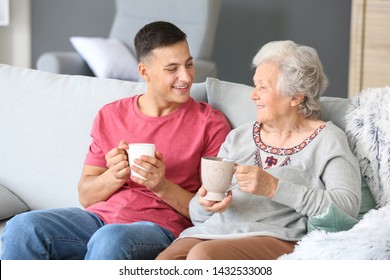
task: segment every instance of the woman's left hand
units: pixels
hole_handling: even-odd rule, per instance
[[[253,194],[264,196],[272,199],[278,184],[278,179],[256,166],[236,166],[236,178],[240,187],[241,191]]]
[[[218,213],[223,212],[227,209],[228,209],[232,201],[232,192],[230,191],[228,192],[226,197],[221,201],[211,201],[204,199],[204,197],[207,193],[203,186],[198,190],[199,196],[199,200],[198,198],[199,203],[203,208],[205,210],[209,212]]]

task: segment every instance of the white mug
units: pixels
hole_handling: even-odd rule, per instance
[[[144,155],[152,157],[155,157],[155,145],[150,143],[130,143],[127,152],[128,152],[129,162],[130,166],[135,165],[140,168],[144,170],[146,170],[145,169],[138,165],[134,163],[135,158],[136,159],[140,159],[141,156]],[[145,178],[134,171],[131,170],[131,175],[146,180],[146,178]]]

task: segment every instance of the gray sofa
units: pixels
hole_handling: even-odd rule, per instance
[[[35,209],[72,206],[81,207],[78,200],[77,185],[90,141],[89,133],[97,111],[108,102],[143,92],[145,84],[119,80],[57,74],[0,64],[0,131],[2,131],[0,139],[0,214],[1,225],[0,234],[3,229],[5,222],[16,213]],[[256,120],[256,109],[250,98],[251,86],[208,78],[204,83],[194,83],[191,94],[195,99],[205,101],[224,113],[233,128],[243,123]],[[323,120],[331,120],[340,127],[345,129],[344,115],[351,102],[347,99],[331,97],[322,97],[323,109],[322,116]]]

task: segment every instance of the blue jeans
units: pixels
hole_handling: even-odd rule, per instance
[[[91,259],[108,260],[123,259],[127,260],[136,259],[140,260],[153,259],[175,239],[170,231],[154,223],[148,222],[138,222],[130,224],[106,224],[96,215],[78,208],[61,208],[59,209],[37,210],[17,215],[7,222],[2,237],[2,251],[1,259],[5,260],[16,259],[28,260],[35,259]]]

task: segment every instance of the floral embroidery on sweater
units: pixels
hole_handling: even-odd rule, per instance
[[[270,168],[278,166],[283,166],[287,165],[290,161],[290,156],[300,151],[308,145],[320,132],[326,125],[322,125],[315,130],[311,135],[298,145],[291,148],[277,148],[264,144],[261,139],[260,134],[261,127],[261,123],[255,122],[253,129],[253,138],[255,143],[257,147],[255,154],[255,164],[264,170]]]

